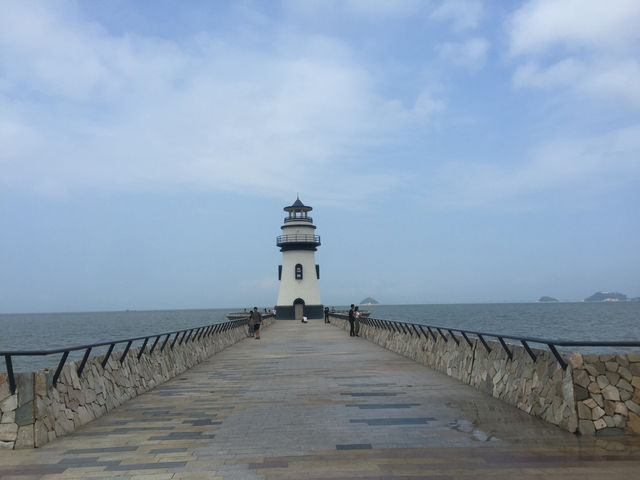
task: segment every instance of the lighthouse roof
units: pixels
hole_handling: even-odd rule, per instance
[[[288,212],[293,211],[307,211],[307,212],[312,210],[312,207],[308,206],[305,206],[298,197],[297,197],[296,201],[290,206],[284,208],[284,210]]]

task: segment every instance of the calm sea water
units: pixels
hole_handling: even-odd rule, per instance
[[[557,339],[604,341],[640,340],[640,302],[619,303],[493,304],[417,305],[375,305],[362,307],[371,311],[371,317],[497,333]],[[226,320],[225,315],[235,309],[211,309],[203,310],[145,311],[0,315],[0,350],[40,350],[108,341],[201,326]],[[56,355],[48,357],[14,358],[15,371],[27,371],[54,366],[60,358]],[[0,372],[5,370],[4,362],[0,358]],[[106,352],[105,348],[93,351],[97,354]],[[79,353],[69,359],[78,359],[83,354]]]

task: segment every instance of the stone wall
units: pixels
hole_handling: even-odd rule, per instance
[[[618,430],[640,433],[640,353],[631,353],[624,355],[572,355],[570,359],[573,372],[576,405],[579,421],[579,431],[583,434],[604,433]]]
[[[69,362],[63,367],[55,388],[52,384],[54,371],[48,369],[29,373],[16,374],[16,391],[11,395],[7,374],[0,374],[0,448],[28,448],[39,447],[59,437],[70,433],[80,426],[101,416],[125,402],[176,376],[214,354],[246,337],[247,329],[245,325],[194,340],[170,347],[173,337],[161,352],[161,341],[153,353],[149,354],[149,346],[141,357],[137,358],[141,347],[131,348],[121,364],[120,359],[123,352],[113,352],[104,368],[101,364],[105,356],[96,356],[88,359],[81,376],[77,376],[78,362]],[[263,326],[269,326],[274,319],[264,318]]]
[[[462,336],[453,337],[445,331],[446,342],[435,329],[436,340],[430,335],[426,338],[412,330],[412,334],[398,332],[361,323],[360,336],[393,351],[455,378],[522,410],[571,432],[590,434],[640,433],[640,354],[612,355],[582,355],[575,353],[564,359],[569,364],[564,371],[550,351],[531,348],[537,358],[535,363],[522,346],[507,344],[512,354],[511,360],[500,343],[485,339],[491,351],[487,350],[478,338],[470,338],[470,346]],[[331,316],[331,324],[349,330],[348,321],[343,317]]]

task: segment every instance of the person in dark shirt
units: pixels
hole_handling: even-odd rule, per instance
[[[329,318],[329,312],[330,314],[329,308],[327,305],[324,309],[324,313],[325,323],[330,323]]]
[[[355,336],[354,327],[355,318],[354,315],[354,304],[351,304],[350,311],[349,309],[348,315],[348,319],[350,326],[350,335],[351,337]]]
[[[253,324],[253,328],[256,339],[260,340],[260,327],[262,320],[262,316],[258,310],[258,308],[254,307],[253,311],[250,313],[249,324]]]

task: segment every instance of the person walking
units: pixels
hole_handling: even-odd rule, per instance
[[[349,309],[348,315],[348,319],[350,326],[350,335],[351,337],[355,336],[354,327],[355,318],[354,315],[354,304],[351,304],[350,311]]]
[[[354,335],[358,337],[359,337],[360,324],[360,320],[359,320],[361,313],[359,310],[359,306],[355,306],[354,313]]]
[[[326,324],[330,323],[329,318],[329,312],[330,314],[329,308],[327,305],[324,309],[324,313],[325,323]]]
[[[258,310],[255,306],[253,310],[250,314],[250,318],[249,320],[250,324],[253,324],[253,329],[255,337],[258,341],[260,338],[260,328],[262,320],[262,316]]]

